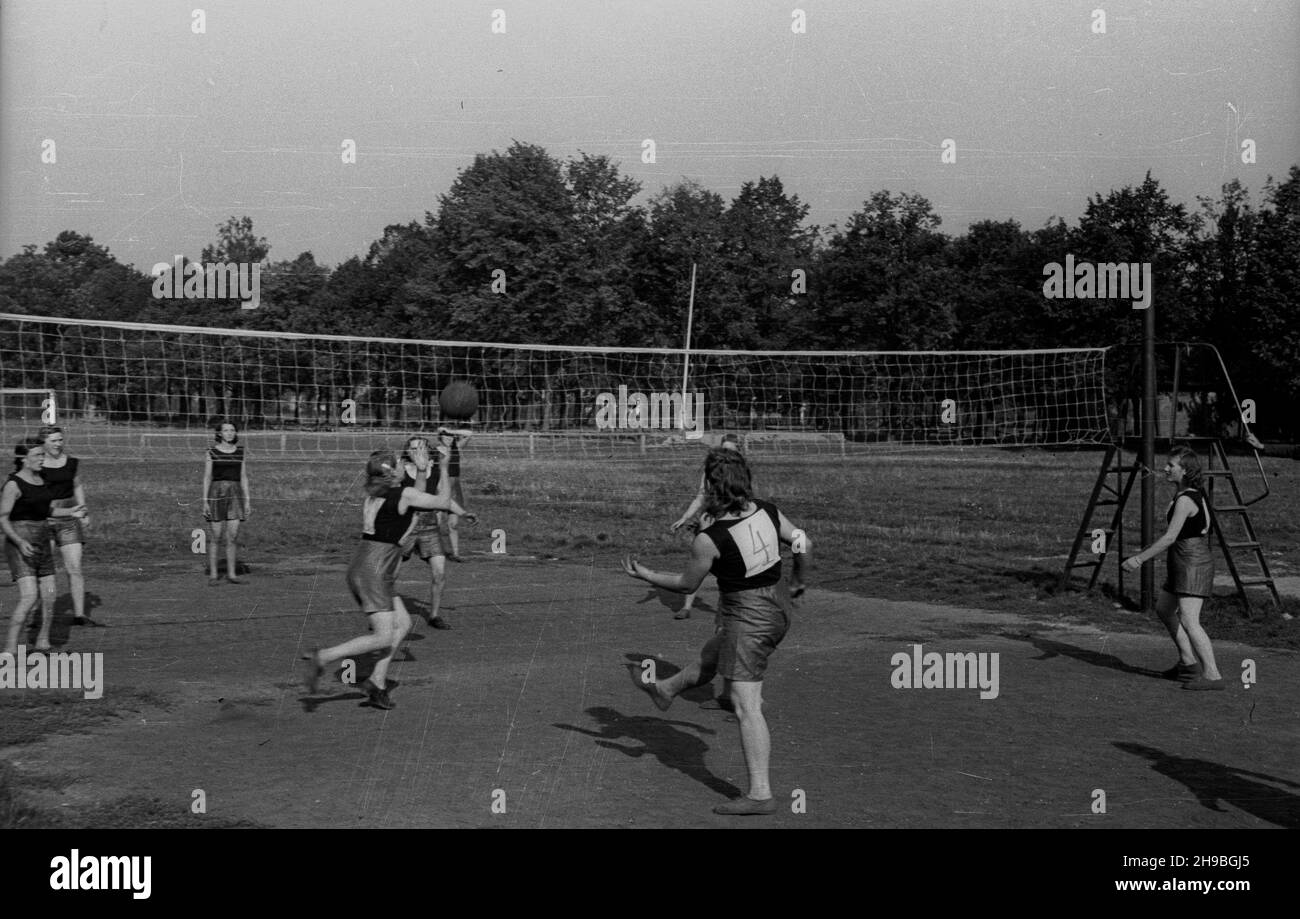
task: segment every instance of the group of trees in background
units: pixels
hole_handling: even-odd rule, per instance
[[[698,266],[692,348],[739,350],[963,350],[1109,346],[1138,340],[1142,314],[1127,300],[1046,299],[1043,268],[1072,254],[1076,262],[1151,262],[1160,339],[1212,342],[1220,348],[1241,397],[1254,399],[1263,433],[1300,440],[1300,165],[1281,182],[1267,181],[1260,204],[1235,180],[1193,209],[1171,201],[1156,179],[1091,197],[1074,227],[1059,218],[1027,231],[1014,220],[977,222],[960,236],[945,235],[928,200],[914,194],[877,191],[839,227],[808,226],[809,208],[772,176],[745,183],[731,202],[692,181],[681,181],[636,204],[642,186],[606,157],[583,154],[563,162],[536,145],[516,143],[504,152],[478,155],[421,221],[389,226],[367,252],[330,269],[308,253],[263,264],[260,309],[241,310],[237,301],[157,300],[149,275],[118,261],[89,237],[68,230],[41,249],[32,244],[0,265],[0,311],[23,314],[357,336],[569,345],[682,347],[692,264]],[[226,222],[200,261],[259,262],[271,251],[247,217]]]

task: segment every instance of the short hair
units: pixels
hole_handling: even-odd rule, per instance
[[[1185,472],[1183,483],[1185,487],[1202,490],[1205,483],[1205,477],[1199,454],[1193,449],[1185,445],[1172,447],[1168,456],[1172,460],[1176,459]]]
[[[366,466],[366,473],[367,479],[364,487],[367,494],[372,497],[381,497],[391,487],[392,471],[397,468],[397,460],[393,451],[380,449],[371,453]]]
[[[214,426],[214,438],[216,442],[221,443],[221,428],[228,425],[235,429],[235,436],[231,443],[238,443],[239,439],[238,433],[239,429],[236,423],[227,419],[219,419]]]
[[[32,449],[39,449],[44,450],[44,439],[37,437],[27,437],[14,446],[14,472],[21,470],[23,461]]]
[[[710,450],[706,457],[704,470],[706,494],[705,511],[715,518],[721,514],[743,510],[752,498],[752,480],[749,466],[743,455],[737,451],[719,447]]]
[[[733,433],[728,433],[723,435],[720,442],[720,446],[738,451],[740,450],[740,441],[739,436]],[[728,447],[729,444],[733,446]]]
[[[38,430],[37,437],[43,442],[48,439],[51,435],[64,433],[62,428],[56,425],[45,425]]]

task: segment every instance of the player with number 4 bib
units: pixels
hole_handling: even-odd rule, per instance
[[[706,511],[715,521],[695,537],[690,561],[684,574],[656,573],[629,556],[622,563],[627,574],[664,589],[686,593],[696,591],[709,572],[717,577],[720,594],[715,631],[695,661],[667,680],[644,683],[638,667],[631,670],[638,687],[647,692],[660,710],[666,711],[676,696],[721,674],[738,718],[750,784],[748,795],[715,807],[713,812],[726,815],[774,814],[776,807],[769,784],[770,735],[762,710],[762,681],[768,659],[788,631],[790,600],[782,580],[780,545],[790,545],[795,552],[791,591],[797,595],[803,592],[803,573],[811,541],[772,504],[753,497],[749,467],[740,452],[714,448],[705,460]]]

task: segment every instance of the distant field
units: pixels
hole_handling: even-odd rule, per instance
[[[847,456],[752,454],[758,489],[778,503],[814,540],[817,584],[863,596],[977,606],[1038,616],[1047,614],[1152,627],[1143,617],[1115,609],[1104,591],[1053,593],[1096,473],[1098,452],[951,450],[854,452]],[[702,451],[530,458],[518,443],[505,450],[499,440],[480,452],[473,441],[465,453],[463,482],[468,503],[481,515],[477,527],[466,530],[465,551],[488,552],[493,530],[505,531],[507,552],[616,565],[618,554],[631,550],[657,566],[681,563],[687,543],[666,530],[694,495]],[[249,565],[293,561],[304,567],[345,560],[357,535],[362,461],[370,440],[353,461],[320,458],[286,459],[254,453],[250,468],[254,510],[241,538]],[[190,552],[193,530],[201,525],[201,462],[161,458],[149,461],[91,459],[85,468],[93,515],[88,559],[142,569],[161,561],[200,560]],[[1300,573],[1300,464],[1287,460],[1268,460],[1273,494],[1251,510],[1276,576]],[[1220,619],[1241,640],[1299,648],[1292,630],[1244,622],[1236,599],[1227,597],[1212,604],[1206,622]],[[1137,500],[1130,502],[1127,551],[1132,552],[1138,536]],[[1115,566],[1109,559],[1101,584],[1114,584]],[[1160,482],[1156,500],[1161,515],[1169,494]],[[1130,576],[1125,591],[1134,595],[1138,583]],[[1258,483],[1246,481],[1247,494],[1258,492]]]

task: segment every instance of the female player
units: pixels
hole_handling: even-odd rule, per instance
[[[438,433],[440,443],[450,443],[450,495],[457,503],[464,504],[464,499],[460,479],[460,445],[466,443],[472,435],[471,430],[464,428],[452,430],[440,426]],[[459,515],[449,512],[442,516],[447,529],[451,553],[449,557],[455,562],[461,563],[466,560],[459,552],[459,535],[458,531]]]
[[[52,508],[85,507],[86,502],[78,459],[66,454],[64,433],[60,427],[51,425],[40,429],[38,436],[44,441],[45,459],[41,474],[52,495]],[[83,513],[81,517],[50,517],[49,524],[54,543],[59,549],[68,576],[74,611],[74,624],[78,626],[96,626],[101,625],[85,614],[85,587],[81,564],[85,532],[89,525],[89,514]]]
[[[1212,595],[1213,561],[1210,548],[1211,512],[1204,490],[1204,478],[1198,453],[1185,446],[1172,448],[1164,469],[1165,479],[1174,486],[1176,494],[1166,513],[1168,530],[1155,544],[1123,561],[1124,571],[1137,571],[1143,563],[1168,549],[1168,573],[1156,610],[1179,651],[1179,661],[1162,675],[1167,679],[1184,681],[1184,690],[1224,690],[1224,682],[1217,668],[1210,639],[1198,622],[1204,599]]]
[[[237,576],[236,554],[239,525],[252,511],[244,449],[238,442],[238,433],[235,425],[224,421],[215,427],[215,443],[207,452],[203,484],[205,519],[211,526],[211,536],[208,546],[209,568],[209,587],[219,584],[217,553],[219,543],[224,539],[226,546],[227,580],[234,585],[243,583]]]
[[[670,532],[675,533],[692,523],[704,508],[707,497],[705,479],[702,473],[699,489],[694,499],[682,516],[670,526]],[[686,595],[682,609],[674,615],[675,619],[682,620],[690,618],[696,593],[692,592]],[[740,452],[740,448],[737,436],[729,433],[722,437],[720,447]],[[712,523],[711,519],[703,518],[698,521],[700,529],[705,529]]]
[[[783,638],[789,626],[788,599],[782,594],[780,543],[790,544],[795,549],[792,585],[800,590],[808,539],[773,504],[753,497],[749,469],[742,455],[728,449],[716,449],[709,452],[705,462],[706,510],[715,521],[694,538],[691,561],[682,575],[653,572],[628,555],[622,562],[627,574],[665,589],[692,593],[710,572],[717,577],[720,593],[715,632],[702,649],[698,660],[663,682],[642,683],[639,669],[631,670],[639,688],[647,692],[660,710],[666,711],[676,695],[722,675],[739,721],[742,745],[749,775],[749,794],[714,808],[715,813],[730,815],[772,814],[776,810],[769,783],[770,736],[762,711],[761,683],[769,656]]]
[[[363,685],[372,706],[387,710],[394,707],[387,689],[386,673],[391,660],[410,628],[410,617],[396,591],[396,577],[401,558],[400,542],[411,526],[414,511],[444,509],[463,516],[472,522],[475,518],[455,501],[401,485],[404,470],[392,452],[381,450],[372,453],[367,464],[366,500],[363,505],[363,533],[347,573],[348,585],[369,620],[370,633],[329,648],[313,650],[305,659],[304,680],[308,691],[314,693],[326,666],[335,661],[376,651],[387,651]],[[440,448],[440,473],[446,478],[449,454]]]
[[[52,509],[53,498],[41,475],[46,453],[41,438],[29,438],[15,447],[15,472],[8,477],[0,493],[0,527],[6,538],[5,550],[10,571],[19,585],[20,596],[9,626],[4,647],[4,653],[16,654],[20,633],[39,597],[42,609],[42,619],[35,647],[39,651],[49,650],[56,589],[49,518],[81,517],[85,509],[79,506]]]
[[[429,624],[434,629],[446,630],[452,628],[440,615],[440,603],[445,583],[445,565],[450,543],[445,513],[433,511],[416,511],[413,525],[402,542],[403,561],[417,550],[421,559],[429,562],[431,573]],[[445,500],[449,497],[450,489],[449,477],[441,474],[441,466],[430,462],[428,438],[413,436],[408,439],[402,458],[405,475],[401,484],[434,495]]]

